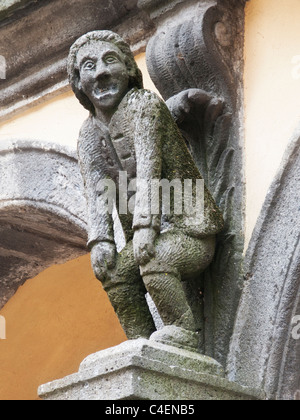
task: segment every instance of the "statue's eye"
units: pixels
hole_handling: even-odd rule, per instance
[[[92,61],[88,61],[84,63],[83,68],[86,70],[91,70],[95,68],[95,63]]]
[[[106,56],[104,61],[105,61],[106,64],[112,64],[118,62],[118,60],[115,56],[109,55],[107,56]]]

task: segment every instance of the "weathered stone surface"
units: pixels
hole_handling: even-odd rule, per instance
[[[82,362],[78,373],[39,387],[39,396],[44,400],[145,400],[249,400],[262,399],[263,395],[252,389],[239,386],[224,379],[224,373],[222,367],[212,359],[195,353],[143,339],[126,342],[117,347],[105,350],[90,356]]]
[[[75,153],[60,146],[28,141],[1,142],[0,155],[0,308],[4,305],[7,301],[26,280],[33,277],[46,268],[54,264],[61,263],[87,253],[86,242],[86,213],[82,182]]]
[[[22,7],[23,7],[29,3],[37,2],[39,0],[1,0],[0,9],[0,20],[10,15],[16,10]]]
[[[243,62],[244,0],[209,0],[205,1],[189,0],[158,1],[154,0],[139,0],[139,6],[147,11],[156,24],[157,30],[147,45],[147,62],[150,75],[164,99],[172,101],[175,108],[174,94],[178,100],[177,108],[181,110],[182,115],[178,122],[207,186],[223,213],[225,220],[225,228],[219,237],[214,261],[197,282],[197,286],[204,300],[203,325],[203,351],[225,365],[236,313],[243,284],[242,265],[244,245],[243,229],[244,221],[244,191],[241,119],[242,106]],[[210,97],[205,106],[195,98],[194,103],[188,107],[182,96],[183,91],[196,88],[204,90]]]
[[[0,55],[5,57],[7,65],[6,80],[0,80],[0,118],[4,119],[10,114],[18,112],[24,108],[40,101],[42,97],[54,95],[68,88],[66,68],[66,60],[70,46],[79,36],[91,30],[105,28],[112,28],[123,35],[137,51],[145,47],[145,41],[153,29],[151,22],[147,15],[136,7],[137,0],[90,0],[87,6],[86,0],[54,0],[48,1],[41,0],[17,3],[14,6],[24,5],[27,7],[19,8],[10,16],[3,15],[0,27]]]
[[[193,349],[198,350],[201,337],[198,333],[202,326],[198,321],[198,313],[194,311],[183,284],[187,284],[205,270],[213,259],[215,248],[215,235],[223,230],[223,217],[204,183],[202,177],[166,104],[154,93],[143,89],[142,78],[129,46],[120,36],[111,31],[93,31],[82,36],[71,47],[68,63],[70,83],[77,98],[84,107],[90,111],[90,115],[81,128],[78,144],[79,161],[84,182],[88,208],[87,215],[92,265],[96,276],[101,282],[129,339],[142,337],[147,338],[156,330],[145,297],[146,289],[152,298],[165,325],[178,327],[176,336],[186,329],[191,334],[182,334],[183,339],[173,341],[173,346],[186,340],[189,347],[193,341]],[[113,206],[122,223],[127,245],[119,253],[115,244],[113,224]],[[190,198],[196,214],[188,214],[186,199],[186,180],[191,180]],[[159,183],[167,180],[168,192],[164,188],[160,199]],[[170,182],[175,180],[180,186],[171,195]],[[107,205],[107,186],[110,192],[112,204]],[[153,184],[156,179],[157,185],[156,198]],[[195,198],[200,192],[201,202]],[[132,204],[132,192],[136,193]],[[197,297],[197,289],[191,288]],[[137,186],[132,190],[133,180]],[[175,209],[179,202],[181,210]],[[125,173],[125,182],[120,180]],[[199,182],[203,188],[199,190]],[[168,198],[169,206],[165,205]]]
[[[173,8],[179,4],[183,3],[187,4],[187,0],[138,0],[138,6],[142,9],[146,10],[150,15],[151,19],[155,20],[159,18],[164,16],[166,12],[172,11]]]
[[[300,126],[287,151],[278,174],[269,191],[250,243],[245,262],[245,287],[237,316],[229,357],[228,368],[230,379],[245,385],[264,388],[268,398],[293,400],[295,394],[300,387],[300,341],[293,337],[293,330],[296,326],[292,319],[300,313],[300,250],[299,243],[300,221],[300,192],[299,188],[300,174]]]

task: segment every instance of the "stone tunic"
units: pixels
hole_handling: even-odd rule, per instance
[[[88,227],[89,237],[88,244],[90,248],[95,244],[102,241],[114,242],[113,216],[107,211],[107,196],[98,188],[100,180],[112,180],[118,189],[120,171],[127,171],[128,183],[136,178],[150,181],[154,179],[160,180],[165,179],[171,181],[178,178],[182,182],[186,179],[193,180],[193,193],[195,193],[195,181],[202,178],[197,168],[181,134],[166,105],[157,95],[150,91],[134,88],[125,96],[111,120],[108,128],[92,115],[85,122],[81,130],[78,143],[78,152],[82,175],[84,180],[88,209]],[[190,219],[185,213],[179,214],[174,214],[174,207],[169,215],[154,214],[142,212],[140,203],[145,201],[145,194],[148,200],[150,209],[151,193],[147,189],[143,191],[138,189],[135,196],[135,207],[134,214],[119,214],[127,242],[132,239],[134,230],[144,227],[152,227],[159,232],[166,231],[179,230],[190,236],[197,238],[203,238],[214,235],[223,229],[223,219],[221,213],[207,189],[205,187],[204,204],[204,217],[200,224],[191,224]]]

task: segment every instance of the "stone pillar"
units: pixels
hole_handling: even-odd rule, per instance
[[[270,188],[254,231],[245,258],[245,269],[247,281],[244,288],[232,339],[227,368],[228,376],[233,380],[244,385],[257,387],[263,389],[268,399],[283,400],[299,399],[300,379],[300,316],[300,244],[299,240],[300,224],[299,211],[300,193],[299,189],[300,169],[300,124],[288,147],[278,172]]]
[[[126,342],[114,348],[108,349],[89,356],[80,365],[79,372],[59,380],[43,385],[39,387],[39,396],[44,400],[110,400],[114,401],[129,400],[255,400],[264,398],[258,391],[238,385],[225,379],[223,368],[217,362],[210,358],[190,351],[143,339],[139,339]]]

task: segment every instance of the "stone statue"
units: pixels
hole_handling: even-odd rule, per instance
[[[110,31],[95,31],[82,36],[71,48],[68,63],[68,70],[71,86],[80,103],[90,111],[90,115],[83,125],[79,136],[78,149],[79,161],[84,182],[88,208],[88,245],[95,275],[101,281],[128,339],[143,337],[171,343],[175,345],[197,349],[198,343],[197,327],[192,309],[181,282],[194,278],[206,269],[214,257],[216,234],[223,229],[223,218],[208,190],[204,188],[204,216],[200,223],[192,223],[185,211],[177,214],[174,203],[169,214],[164,214],[162,208],[154,214],[149,211],[152,194],[148,187],[152,180],[193,180],[193,192],[196,181],[202,179],[183,138],[167,106],[156,94],[143,89],[142,75],[135,62],[129,46],[116,34]],[[118,211],[118,206],[123,198],[118,190],[115,207],[126,238],[126,246],[117,253],[112,210],[108,212],[107,195],[99,186],[100,181],[113,181],[119,190],[120,175],[127,172],[128,182],[146,180],[145,187],[136,189],[133,211]],[[148,291],[152,298],[165,327],[157,333],[145,296]],[[187,105],[189,94],[181,94]],[[132,199],[132,193],[128,192],[128,201]]]

